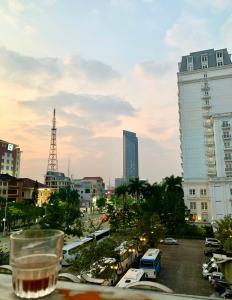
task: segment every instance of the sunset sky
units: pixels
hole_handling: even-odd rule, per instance
[[[106,183],[122,176],[122,129],[136,132],[139,140],[139,172],[141,178],[146,178],[152,183],[172,174],[181,175],[178,115],[177,82],[176,74],[181,56],[190,52],[212,48],[227,48],[231,54],[232,46],[232,0],[81,0],[0,0],[0,139],[20,145],[22,152],[20,177],[28,177],[42,182],[46,171],[50,142],[53,108],[56,108],[57,120],[57,141],[59,170],[67,175],[68,161],[70,159],[70,173],[76,178],[87,176],[102,176]]]

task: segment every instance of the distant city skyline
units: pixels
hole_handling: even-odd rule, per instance
[[[0,25],[1,29],[0,44],[0,139],[19,145],[22,151],[20,176],[27,177],[43,182],[47,166],[50,142],[51,113],[56,107],[57,131],[57,152],[60,172],[73,174],[75,178],[82,178],[86,176],[102,176],[106,182],[122,175],[122,164],[123,154],[121,133],[124,128],[138,134],[140,146],[139,165],[141,178],[146,178],[152,183],[172,174],[181,175],[180,149],[178,119],[178,103],[176,77],[180,57],[196,50],[228,48],[231,53],[232,45],[231,27],[232,23],[232,0],[205,0],[201,1],[189,0],[164,1],[156,0],[104,0],[100,1],[60,0],[42,0],[38,1],[20,0],[2,0],[0,4]]]

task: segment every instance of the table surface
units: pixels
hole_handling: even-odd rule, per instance
[[[165,294],[154,291],[143,290],[139,289],[124,289],[112,287],[107,287],[95,285],[83,284],[69,282],[63,281],[58,281],[57,285],[57,289],[51,294],[40,299],[47,300],[127,300],[131,299],[136,300],[181,300],[185,299],[189,300],[204,299],[211,299],[207,297],[190,296],[186,295]],[[0,274],[0,300],[12,300],[21,299],[14,295],[12,288],[11,279],[11,275]]]

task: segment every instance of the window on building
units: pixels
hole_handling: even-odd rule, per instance
[[[189,195],[195,195],[195,189],[189,189]]]
[[[1,162],[4,162],[4,158],[3,159],[2,157]]]
[[[90,189],[85,189],[85,193],[90,193]]]
[[[4,195],[6,194],[6,190],[4,188],[3,191],[2,191]]]
[[[205,78],[207,78],[207,74],[205,72],[204,77]]]
[[[200,189],[200,195],[203,196],[207,195],[206,189]]]
[[[24,192],[22,192],[22,197],[24,197]]]
[[[9,166],[6,166],[6,170],[9,170]]]
[[[222,127],[230,127],[230,125],[229,121],[223,121],[222,123]]]
[[[207,210],[207,202],[201,202],[201,209],[203,210]]]
[[[223,62],[219,61],[218,63],[217,61],[217,66],[223,66]]]
[[[206,91],[204,92],[205,96],[208,96],[208,91]]]
[[[225,148],[230,148],[230,142],[229,141],[225,141],[224,144]]]
[[[187,60],[188,63],[192,63],[193,61],[193,57],[192,56],[188,56],[187,59]]]
[[[203,62],[207,62],[208,60],[208,56],[206,55],[202,55],[201,60]]]
[[[231,153],[225,153],[225,160],[231,160]]]
[[[223,57],[223,53],[220,51],[218,52],[216,52],[216,57],[218,58],[222,58]]]
[[[230,138],[231,136],[229,131],[224,131],[223,134],[223,138]]]
[[[196,202],[190,202],[190,209],[191,209],[195,210],[196,208]]]
[[[230,188],[230,194],[232,197],[232,188]]]

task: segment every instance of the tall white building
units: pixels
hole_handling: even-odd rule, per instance
[[[179,114],[180,126],[181,152],[184,182],[183,187],[184,187],[185,203],[189,208],[193,220],[206,222],[221,218],[225,215],[232,213],[232,132],[232,63],[229,55],[227,49],[223,49],[217,50],[212,49],[208,50],[195,52],[183,57],[179,64],[178,81]]]

